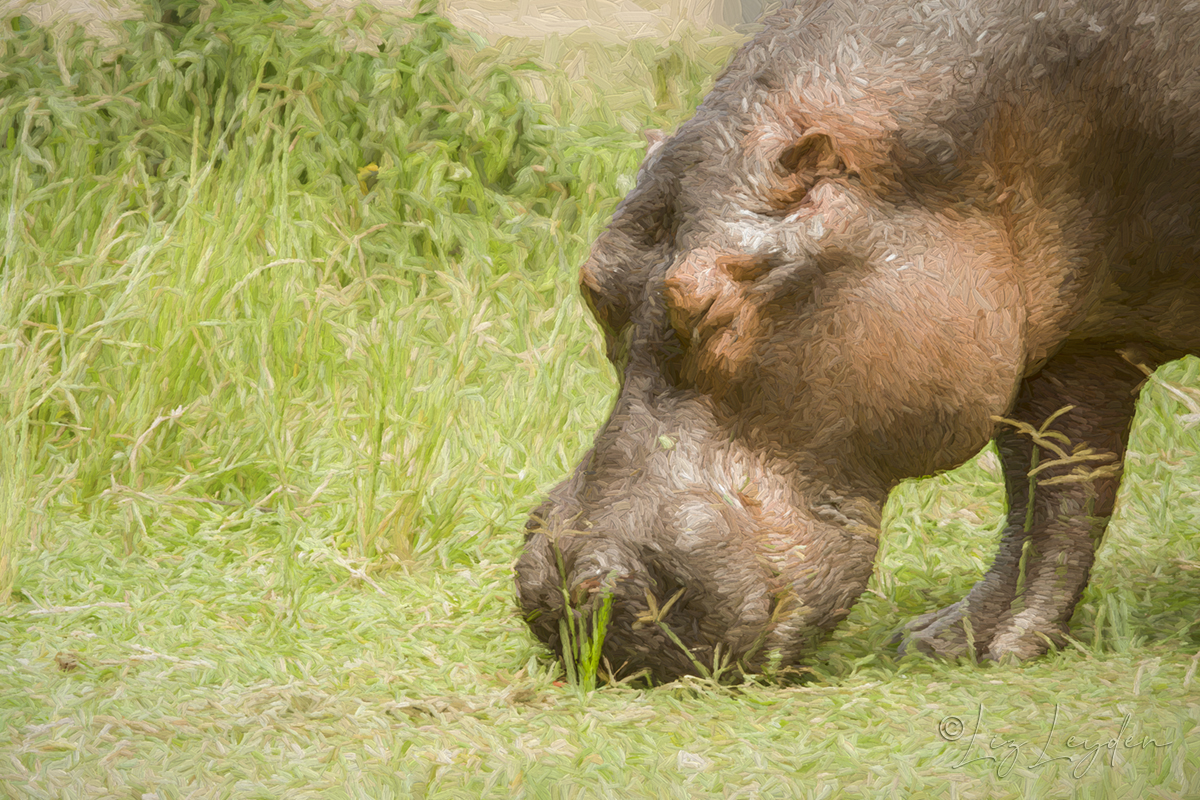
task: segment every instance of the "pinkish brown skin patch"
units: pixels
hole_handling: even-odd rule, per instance
[[[909,623],[902,646],[951,657],[968,652],[968,626],[978,656],[1029,658],[1063,636],[1112,508],[1142,370],[1200,349],[1200,202],[1200,24],[1176,2],[891,2],[834,1],[781,12],[737,54],[693,119],[664,141],[653,136],[637,182],[581,270],[580,285],[623,381],[612,415],[578,468],[532,515],[516,571],[520,603],[535,634],[558,653],[564,588],[582,619],[610,592],[614,607],[603,654],[620,675],[646,669],[658,681],[695,673],[720,651],[751,672],[771,658],[793,664],[847,614],[872,574],[883,501],[899,481],[956,467],[996,439],[1008,491],[1008,523],[993,567],[962,602]],[[1027,474],[1035,445],[996,417],[1039,425],[1068,404],[1051,429],[1108,457],[1108,468],[1060,482],[1076,465],[1051,466],[1031,499]],[[662,631],[664,624],[684,643],[690,657]]]

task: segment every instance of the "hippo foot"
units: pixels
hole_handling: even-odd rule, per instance
[[[989,643],[985,657],[990,660],[1000,662],[1016,662],[1028,660],[1044,654],[1051,646],[1060,647],[1065,644],[1066,626],[1048,621],[1042,616],[1026,610],[1014,616],[999,628]]]
[[[899,653],[905,654],[914,652],[937,658],[952,660],[967,654],[969,650],[969,639],[964,619],[969,618],[964,599],[942,609],[925,614],[907,623],[892,641],[899,643]]]
[[[901,654],[918,653],[939,659],[952,660],[969,654],[972,640],[981,659],[1004,663],[1020,662],[1041,656],[1051,647],[1061,647],[1065,642],[1066,626],[1049,621],[1045,617],[1027,610],[1005,619],[993,632],[981,631],[980,621],[976,618],[974,627],[969,625],[970,615],[966,608],[966,600],[961,600],[942,609],[925,614],[909,622],[893,639]],[[967,634],[969,626],[973,634],[983,633],[985,638],[982,642]]]

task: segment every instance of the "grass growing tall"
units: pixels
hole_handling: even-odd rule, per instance
[[[496,440],[548,416],[561,432],[570,410],[557,397],[565,372],[581,353],[562,336],[563,320],[576,311],[571,275],[641,155],[636,121],[560,122],[533,95],[551,93],[566,117],[578,117],[569,82],[531,59],[482,49],[433,13],[386,25],[362,10],[348,20],[320,19],[288,4],[227,4],[189,27],[129,22],[129,45],[116,53],[98,51],[79,37],[56,38],[16,19],[3,36],[5,74],[0,83],[0,192],[6,200],[2,316],[6,459],[0,589],[7,594],[19,579],[15,558],[58,507],[117,520],[128,552],[137,551],[154,515],[237,509],[275,517],[282,532],[305,527],[355,557],[460,559],[476,546],[461,528],[483,529],[508,511],[463,523],[471,498],[486,498],[487,484],[520,469],[525,442]],[[596,356],[585,361],[601,396],[610,385]],[[679,109],[696,98],[675,97]]]
[[[366,10],[316,18],[296,3],[212,3],[205,18],[176,2],[175,24],[129,22],[116,50],[35,29],[20,19],[0,27],[0,722],[0,795],[23,797],[707,797],[962,796],[1183,797],[1196,786],[1200,708],[1197,702],[1196,437],[1177,392],[1200,381],[1192,359],[1148,384],[1131,448],[1129,480],[1067,652],[1004,670],[897,658],[885,642],[904,619],[960,597],[990,558],[1001,518],[994,455],[956,473],[901,487],[887,507],[884,548],[871,590],[810,666],[814,685],[687,683],[645,691],[627,686],[568,692],[514,611],[511,568],[525,511],[576,462],[608,410],[615,382],[576,294],[576,268],[636,173],[647,127],[670,128],[689,115],[731,50],[725,42],[697,40],[607,48],[551,39],[538,53],[515,41],[485,47],[429,13],[398,22]],[[1121,727],[1171,745],[1101,753],[1112,761],[1030,766],[1060,703],[1059,733],[1100,739]],[[978,747],[946,737],[941,721],[987,708]],[[596,675],[598,649],[579,635],[578,675]]]

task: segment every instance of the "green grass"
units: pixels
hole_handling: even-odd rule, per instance
[[[688,116],[731,50],[715,39],[611,49],[552,39],[539,54],[518,41],[487,48],[430,15],[399,24],[362,11],[348,21],[306,21],[289,5],[228,4],[194,27],[128,23],[125,46],[109,52],[14,21],[0,36],[0,797],[537,797],[998,797],[1175,798],[1200,796],[1199,440],[1173,387],[1200,386],[1194,358],[1168,367],[1145,389],[1121,502],[1065,650],[1027,665],[1003,668],[898,659],[886,640],[902,620],[958,598],[988,564],[1000,525],[1000,493],[992,455],[948,476],[901,486],[887,507],[885,543],[871,589],[798,681],[574,689],[533,640],[513,608],[512,569],[524,515],[583,452],[610,406],[616,384],[575,290],[576,269],[635,174],[645,127],[670,127]],[[1129,717],[1119,745],[1086,763],[1068,737],[1108,743]],[[1080,758],[1037,765],[1047,735],[1050,755]],[[1127,749],[1129,736],[1169,745]]]

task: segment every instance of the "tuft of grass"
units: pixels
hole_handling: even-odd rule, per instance
[[[590,621],[576,614],[567,591],[564,586],[563,595],[565,611],[559,622],[560,639],[562,643],[563,663],[568,682],[586,693],[594,692],[601,667],[602,652],[613,601],[613,594],[610,587],[602,588],[599,601],[592,612]]]

